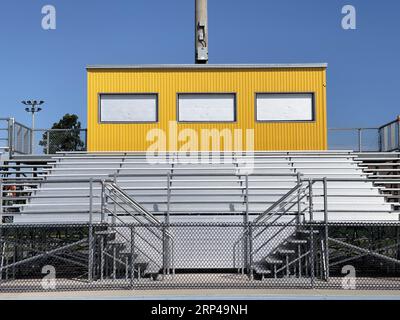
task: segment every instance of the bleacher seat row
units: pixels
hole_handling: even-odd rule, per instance
[[[240,154],[235,154],[225,163],[212,163],[211,156],[209,163],[186,163],[177,155],[169,154],[168,161],[155,164],[149,163],[144,154],[130,153],[70,153],[53,156],[51,165],[38,174],[38,188],[33,190],[26,204],[20,206],[20,212],[13,212],[14,223],[56,223],[87,222],[89,218],[89,179],[112,179],[133,198],[163,222],[168,211],[170,222],[242,222],[247,208],[251,221],[267,209],[297,184],[299,172],[302,179],[316,179],[327,177],[328,181],[328,199],[329,221],[399,221],[399,215],[393,208],[394,202],[388,203],[385,197],[373,183],[360,165],[357,153],[336,151],[334,152],[270,152],[256,153],[252,161]],[[314,182],[313,189],[314,220],[323,220],[323,192],[322,181]],[[97,213],[94,218],[99,220],[101,205],[101,183],[93,183],[93,211]],[[247,184],[242,163],[254,163]],[[303,198],[305,207],[308,200]],[[296,205],[292,210],[298,210]]]

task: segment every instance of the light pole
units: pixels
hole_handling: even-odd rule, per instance
[[[41,111],[43,109],[37,106],[44,104],[44,101],[40,100],[41,101],[33,100],[25,100],[21,103],[27,106],[25,109],[26,112],[31,113],[32,117],[31,137],[31,148],[30,153],[32,154],[34,150],[33,151],[34,145],[34,138],[35,120],[35,113],[37,113]]]

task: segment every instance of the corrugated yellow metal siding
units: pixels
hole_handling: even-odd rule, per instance
[[[254,129],[255,150],[259,151],[276,150],[325,150],[327,146],[326,107],[326,75],[325,68],[243,69],[139,69],[88,69],[88,151],[146,151],[152,142],[146,141],[147,132],[151,129],[158,128],[168,132],[168,121],[176,120],[177,110],[177,93],[216,92],[236,92],[237,104],[237,123],[177,123],[179,131],[187,128],[194,129],[200,138],[200,129]],[[98,103],[98,93],[159,93],[159,122],[142,124],[99,124]],[[255,96],[257,92],[285,93],[296,92],[314,92],[316,117],[315,122],[255,122]]]

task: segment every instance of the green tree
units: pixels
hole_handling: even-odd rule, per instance
[[[47,131],[43,134],[42,139],[38,144],[43,147],[44,154],[45,153],[53,154],[59,151],[85,151],[85,144],[81,138],[81,134],[84,132],[81,128],[81,124],[78,120],[78,116],[74,114],[66,114],[56,123],[54,123],[51,129],[57,129]]]

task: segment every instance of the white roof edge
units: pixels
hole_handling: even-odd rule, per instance
[[[150,64],[128,65],[90,65],[85,68],[87,69],[152,69],[262,69],[285,68],[327,68],[329,64],[325,63],[305,63],[301,64]]]

